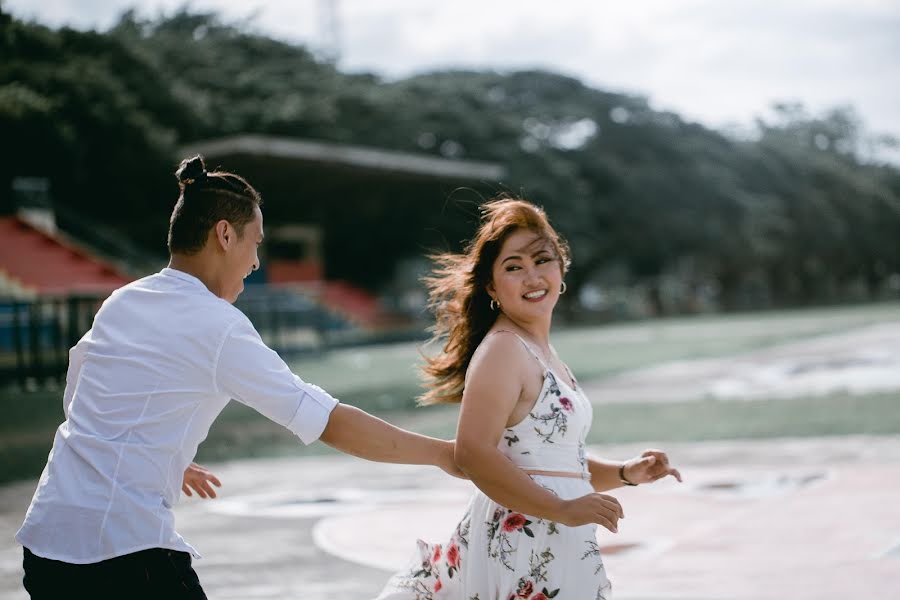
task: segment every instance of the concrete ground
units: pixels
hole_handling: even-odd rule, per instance
[[[596,404],[612,402],[672,402],[708,399],[725,400],[775,400],[803,396],[821,396],[835,393],[860,394],[900,390],[900,320],[895,320],[832,334],[817,336],[722,358],[715,358],[672,361],[633,370],[585,385],[586,394]],[[698,335],[703,335],[703,329],[698,327]]]
[[[667,480],[648,486],[615,490],[627,514],[616,535],[600,530],[599,541],[619,600],[900,600],[900,436],[845,436],[838,437],[721,441],[662,445],[686,478],[683,484]],[[416,538],[445,542],[472,491],[470,482],[452,479],[433,468],[373,464],[345,456],[332,456],[234,461],[211,466],[225,484],[218,500],[187,499],[176,507],[178,530],[206,556],[194,563],[210,599],[301,598],[305,600],[345,600],[374,598],[392,571],[401,567],[412,554]],[[822,393],[900,390],[900,323],[895,321],[720,359],[670,363],[584,385],[594,402],[713,398],[742,401]],[[21,549],[13,540],[36,484],[34,480],[0,487],[0,599],[19,600],[27,597],[21,587]],[[593,447],[595,454],[612,458],[629,458],[652,444]]]
[[[793,599],[900,599],[900,436],[856,437],[711,442],[669,445],[665,448],[682,471],[686,483],[666,481],[645,487],[615,490],[627,514],[616,535],[601,531],[599,539],[606,552],[605,562],[619,599]],[[373,598],[392,570],[402,567],[413,551],[417,537],[441,542],[450,534],[471,490],[470,483],[449,478],[432,468],[374,464],[342,456],[236,461],[214,466],[224,483],[220,499],[211,501],[187,500],[177,507],[178,530],[206,556],[194,564],[210,598],[290,598],[342,600]],[[12,539],[33,491],[34,481],[0,487],[0,597],[11,600],[26,598],[20,586],[22,552]],[[594,447],[597,455],[629,458],[644,446]]]

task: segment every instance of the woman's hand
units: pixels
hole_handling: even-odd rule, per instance
[[[189,497],[193,495],[191,489],[195,490],[201,498],[216,498],[217,494],[210,484],[214,484],[217,487],[221,487],[221,483],[217,477],[204,467],[192,462],[184,472],[182,490]]]
[[[669,460],[665,452],[653,449],[648,449],[639,456],[626,462],[624,470],[625,478],[634,485],[653,482],[670,475],[682,483],[680,472],[669,465]]]
[[[591,493],[584,496],[563,502],[559,522],[570,527],[575,527],[591,523],[599,524],[613,533],[617,533],[617,524],[619,519],[624,517],[623,509],[617,499],[608,495],[597,493]]]

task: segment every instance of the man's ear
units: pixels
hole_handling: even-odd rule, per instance
[[[216,223],[213,229],[213,232],[216,238],[218,244],[221,249],[226,250],[234,240],[235,232],[230,223],[226,220],[222,219]]]

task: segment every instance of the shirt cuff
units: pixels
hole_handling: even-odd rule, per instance
[[[286,427],[296,435],[306,446],[319,439],[327,424],[331,413],[339,402],[322,389],[304,383],[301,390],[302,397],[298,409]]]

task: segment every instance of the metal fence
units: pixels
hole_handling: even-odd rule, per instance
[[[31,300],[0,300],[0,381],[6,384],[14,382],[23,388],[42,387],[64,382],[68,358],[68,351],[90,327],[103,298],[95,296],[70,296],[61,298],[43,298]]]

